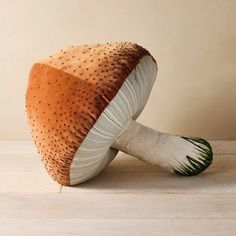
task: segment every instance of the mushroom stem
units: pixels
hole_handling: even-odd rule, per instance
[[[127,124],[122,130],[113,144],[112,147],[119,150],[136,157],[144,161],[153,165],[157,165],[176,173],[187,176],[196,175],[203,171],[211,164],[213,155],[211,147],[209,143],[203,139],[190,137],[185,137],[163,133],[154,130],[138,123],[131,119]]]

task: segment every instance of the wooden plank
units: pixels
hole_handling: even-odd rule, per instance
[[[51,192],[52,193],[56,193],[60,192],[61,186],[53,181],[52,179],[48,177],[46,173],[42,172],[42,173],[39,172],[43,170],[38,170],[40,171],[36,173],[30,172],[26,173],[22,172],[18,172],[13,175],[12,173],[7,173],[1,174],[0,189],[0,193],[47,193]]]
[[[61,187],[48,176],[33,145],[27,142],[20,145],[21,142],[9,143],[2,146],[0,141],[0,171],[1,175],[0,188],[0,235],[87,235],[159,235],[233,235],[236,230],[236,157],[234,149],[234,142],[221,146],[222,142],[217,144],[214,140],[215,153],[223,153],[219,155],[216,154],[212,166],[201,175],[193,177],[181,177],[170,174],[159,168],[144,163],[128,155],[121,153],[104,172],[94,179],[76,187],[63,187],[62,193],[58,193]]]
[[[69,192],[74,193],[78,192],[115,193],[156,193],[236,193],[236,155],[215,155],[213,164],[203,173],[197,176],[187,177],[180,176],[167,172],[155,167],[148,165],[125,154],[119,154],[117,158],[99,175],[95,178],[85,183],[71,187],[63,187],[61,192]]]
[[[61,187],[61,186],[50,178],[44,168],[42,163],[39,158],[31,154],[22,155],[12,154],[5,155],[1,154],[0,157],[0,171],[1,175],[0,188],[0,193],[7,192],[59,192]]]
[[[236,194],[148,194],[92,194],[83,193],[78,194],[64,193],[57,194],[53,193],[43,194],[0,194],[0,218],[72,218],[115,219],[119,218],[132,219],[204,219],[208,218],[213,219],[236,219]]]
[[[0,171],[1,175],[0,188],[0,192],[59,192],[60,186],[50,179],[43,167],[35,148],[31,142],[27,141],[0,141]]]
[[[210,143],[212,146],[214,154],[236,154],[236,140],[226,140],[224,141],[210,141]]]
[[[69,192],[116,192],[120,193],[125,192],[146,192],[148,191],[156,193],[225,193],[236,193],[236,155],[216,155],[213,164],[209,169],[199,176],[187,177],[182,177],[166,172],[158,167],[152,166],[125,154],[120,153],[116,159],[98,176],[89,182],[73,187],[63,187],[62,192]],[[60,192],[60,186],[49,177],[38,157],[30,154],[26,155],[10,155],[0,155],[0,171],[1,175],[0,188],[0,192]]]
[[[79,185],[75,188],[67,187],[63,187],[63,191],[70,192],[79,191],[100,192],[101,188],[105,192],[147,192],[145,191],[170,193],[187,192],[192,193],[196,192],[208,193],[227,192],[232,193],[236,192],[236,181],[235,172],[236,160],[235,155],[215,155],[215,160],[211,167],[203,174],[195,177],[185,178],[170,174],[160,168],[146,164],[130,156],[120,152],[118,156],[105,171],[96,178],[84,184]],[[0,142],[0,171],[1,175],[0,188],[0,192],[60,192],[60,186],[48,176],[44,168],[34,147],[31,142]]]
[[[34,141],[28,140],[22,141],[8,141],[0,140],[0,154],[20,154],[25,154],[23,155],[30,154],[37,154],[36,148],[33,142]]]
[[[25,219],[0,219],[0,231],[1,235],[8,236],[16,235],[19,236],[26,236],[39,235],[50,236],[55,235],[59,236],[63,235],[98,236],[128,236],[132,235],[139,236],[181,236],[185,235],[192,236],[206,235],[208,236],[233,235],[236,230],[236,219],[180,219],[137,219],[60,219],[47,219],[43,218],[39,219],[33,219],[27,218]]]

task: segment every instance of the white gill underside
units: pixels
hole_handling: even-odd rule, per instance
[[[114,98],[110,102],[92,128],[89,132],[77,151],[70,168],[70,184],[73,185],[83,182],[90,179],[95,176],[103,170],[117,154],[119,151],[111,147],[112,144],[123,128],[131,118],[135,120],[139,115],[147,102],[149,96],[155,80],[157,72],[157,67],[151,56],[144,56],[127,78]]]

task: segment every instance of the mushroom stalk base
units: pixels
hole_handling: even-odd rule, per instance
[[[130,120],[127,124],[122,130],[113,144],[112,147],[119,150],[136,157],[144,161],[153,165],[157,165],[169,170],[169,171],[184,175],[194,175],[198,174],[207,168],[211,164],[212,158],[212,151],[210,146],[208,142],[202,139],[198,138],[191,138],[183,137],[175,135],[167,134],[159,132],[135,122],[134,120]]]

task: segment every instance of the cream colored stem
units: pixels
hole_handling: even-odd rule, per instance
[[[208,166],[211,161],[211,148],[209,147],[207,142],[203,140],[203,143],[199,143],[193,139],[187,140],[179,136],[168,134],[162,133],[142,125],[132,120],[130,120],[118,136],[112,147],[134,156],[144,161],[153,165],[158,165],[173,172],[176,171],[180,172],[185,175],[192,175],[197,174],[204,170]],[[199,144],[202,148],[206,148],[206,153],[205,158],[196,148]],[[187,158],[191,157],[192,159]]]
[[[158,132],[152,129],[142,125],[132,120],[130,120],[126,126],[123,129],[112,146],[114,148],[136,157],[144,161],[154,165],[162,165],[162,158],[160,154],[160,148],[158,144],[160,137],[161,133]]]

